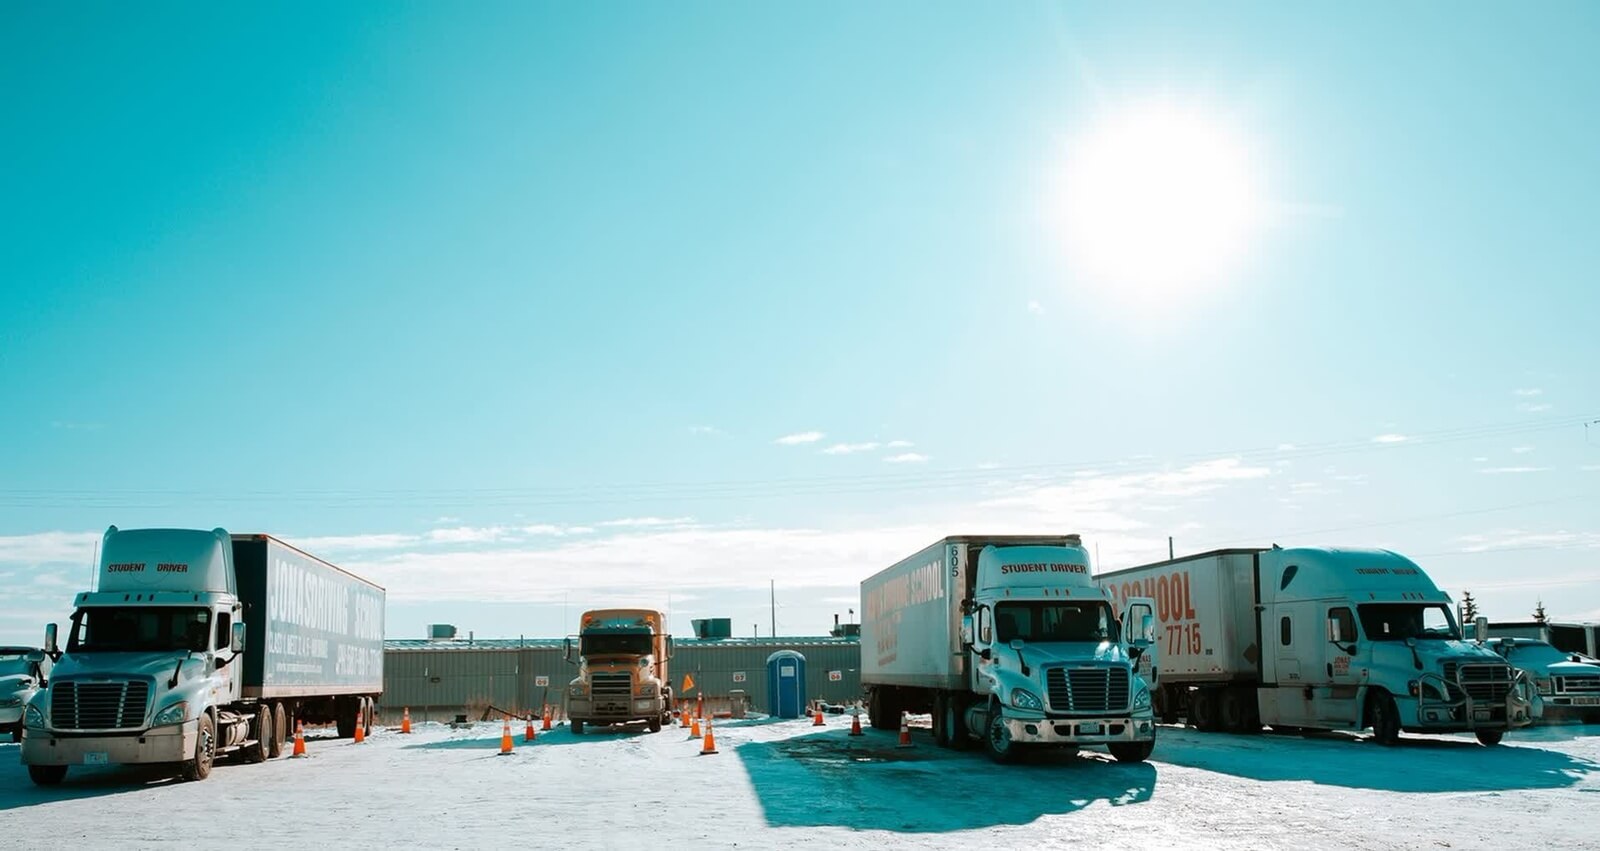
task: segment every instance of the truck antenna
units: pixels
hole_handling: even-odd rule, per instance
[[[775,638],[776,634],[775,601],[775,580],[769,579],[769,600],[771,608],[771,625],[772,627],[770,635]]]
[[[98,568],[98,548],[99,542],[97,539],[94,544],[94,553],[91,560],[91,591],[95,590],[97,586]]]

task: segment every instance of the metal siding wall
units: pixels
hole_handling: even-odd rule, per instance
[[[576,667],[565,662],[559,646],[428,649],[386,649],[384,692],[379,702],[387,723],[396,723],[403,707],[409,707],[414,720],[448,721],[471,706],[487,704],[515,713],[537,712],[545,700],[558,708],[563,704],[566,685],[576,673]],[[724,697],[735,689],[744,689],[754,711],[768,713],[766,659],[779,649],[794,649],[806,657],[805,699],[821,698],[831,703],[847,703],[860,697],[860,651],[857,642],[813,644],[802,641],[755,644],[738,642],[678,643],[669,666],[673,688],[681,697],[708,696]],[[682,688],[684,674],[692,672],[697,687],[684,695]],[[546,689],[535,685],[538,675],[550,678]],[[828,672],[841,671],[841,681],[829,681]],[[744,683],[732,682],[736,671],[745,672]]]

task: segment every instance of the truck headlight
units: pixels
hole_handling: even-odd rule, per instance
[[[1011,702],[1016,708],[1042,711],[1043,707],[1039,697],[1030,691],[1020,688],[1015,688],[1011,694]]]
[[[1140,710],[1149,709],[1151,705],[1151,696],[1150,691],[1147,686],[1142,685],[1135,691],[1132,708],[1135,710]]]
[[[178,701],[161,710],[153,719],[152,726],[165,726],[183,723],[186,719],[187,701]]]
[[[1553,685],[1553,679],[1549,678],[1536,678],[1534,682],[1537,690],[1540,695],[1548,695],[1552,694],[1554,690]]]
[[[10,697],[0,698],[0,707],[14,707],[22,704],[23,700],[22,696],[12,696]]]
[[[585,696],[586,692],[585,686],[580,683],[576,683],[569,686],[569,694],[571,697],[580,698]]]
[[[657,683],[651,682],[646,682],[639,687],[638,694],[639,697],[655,697],[658,687]]]
[[[36,705],[31,704],[26,707],[24,714],[24,726],[33,729],[43,729],[47,726],[43,711]]]

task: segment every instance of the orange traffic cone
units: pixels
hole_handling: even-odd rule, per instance
[[[533,720],[533,715],[527,717],[524,739],[524,743],[531,743],[535,741],[536,737],[536,733]]]
[[[691,726],[690,721],[692,713],[686,707],[680,710],[680,714],[681,724],[683,728],[688,728]]]
[[[860,736],[864,735],[861,727],[859,707],[856,707],[852,714],[852,724],[849,736]]]
[[[825,722],[822,709],[822,705],[820,702],[816,705],[813,726],[824,726]]]
[[[902,748],[908,748],[913,747],[909,730],[908,713],[902,711],[902,722],[900,728],[899,739],[897,747]]]
[[[698,755],[711,755],[717,753],[712,725],[712,721],[707,719],[702,749]]]
[[[697,717],[693,717],[690,735],[691,739],[702,736],[701,730],[700,719]]]
[[[303,723],[297,720],[296,725],[292,757],[303,757],[307,756],[306,748],[303,735]]]
[[[412,732],[411,727],[411,721],[409,713],[409,707],[405,707],[403,713],[400,732],[403,734],[409,734]]]
[[[704,717],[704,699],[702,694],[696,697],[695,717],[698,719]]]
[[[364,742],[365,738],[365,713],[358,713],[354,730],[354,743],[359,744]]]
[[[503,730],[500,747],[499,755],[507,755],[512,753],[514,747],[509,724],[509,716],[503,720]]]
[[[543,707],[542,729],[549,732],[552,728],[552,708],[547,704]]]

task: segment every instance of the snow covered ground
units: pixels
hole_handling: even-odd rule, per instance
[[[498,757],[499,723],[460,729],[427,723],[408,736],[384,730],[362,743],[308,736],[310,758],[246,765],[220,764],[207,781],[183,784],[142,768],[74,768],[61,787],[34,788],[11,743],[0,745],[0,844],[22,847],[155,844],[209,825],[208,845],[224,840],[250,847],[287,842],[347,846],[635,848],[649,841],[708,848],[853,848],[1094,847],[1593,848],[1600,811],[1600,727],[1552,727],[1519,732],[1499,748],[1484,748],[1469,739],[1408,737],[1392,750],[1346,736],[1230,736],[1163,727],[1151,762],[1125,766],[1094,750],[1013,767],[994,766],[978,753],[941,751],[918,729],[913,749],[896,749],[896,736],[868,729],[864,738],[847,737],[848,717],[830,716],[820,731],[804,720],[724,722],[715,728],[718,755],[699,756],[701,744],[676,727],[659,733],[557,729],[524,746],[518,726],[514,754]]]

